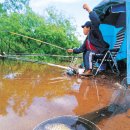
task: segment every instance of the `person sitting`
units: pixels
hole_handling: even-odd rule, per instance
[[[87,36],[83,44],[78,48],[71,49],[67,49],[68,54],[69,53],[73,53],[77,54],[79,53],[83,53],[83,61],[85,69],[84,73],[81,75],[92,75],[92,55],[96,53],[102,53],[108,50],[109,46],[109,44],[108,43],[104,41],[102,34],[99,28],[100,22],[100,20],[98,16],[95,11],[92,11],[88,5],[88,4],[84,3],[86,4],[83,4],[83,9],[84,9],[89,13],[89,17],[91,21],[84,22],[86,23],[80,27],[84,28],[83,29],[83,34]]]

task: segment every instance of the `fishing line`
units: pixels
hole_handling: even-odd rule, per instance
[[[18,53],[20,54],[7,54],[5,55],[9,57],[12,56],[31,56],[29,57],[34,56],[47,56],[52,57],[50,56],[55,57],[64,57],[69,58],[73,58],[76,56],[68,56],[62,55],[58,55],[44,54],[28,54],[20,53],[22,54]],[[80,56],[75,57],[77,58],[82,58]],[[2,57],[4,55],[0,55]]]
[[[66,70],[70,68],[68,67],[59,65],[45,62],[42,62],[40,61],[27,59],[15,57],[11,57],[1,56],[0,54],[0,57],[5,58],[11,59],[14,60],[21,60],[22,61],[34,63],[43,64],[55,67],[61,68]]]

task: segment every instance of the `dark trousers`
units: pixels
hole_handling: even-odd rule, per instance
[[[86,70],[92,69],[92,56],[97,52],[93,51],[87,51],[83,53],[83,61],[85,69]]]

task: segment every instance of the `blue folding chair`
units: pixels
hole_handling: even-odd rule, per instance
[[[100,71],[103,64],[104,63],[108,62],[113,73],[114,73],[116,72],[119,76],[120,72],[121,71],[119,71],[116,59],[116,57],[119,52],[121,46],[124,40],[125,34],[125,30],[126,30],[124,26],[117,34],[116,37],[116,43],[114,45],[113,49],[109,49],[109,50],[102,54],[94,54],[93,57],[92,61],[93,63],[93,71],[95,71],[94,75],[97,75],[99,71]],[[98,63],[98,67],[96,66]]]

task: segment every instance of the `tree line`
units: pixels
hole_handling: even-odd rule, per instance
[[[2,3],[0,3],[0,53],[4,52],[7,54],[53,54],[64,55],[66,54],[65,50],[59,49],[55,47],[27,38],[22,36],[12,34],[9,32],[13,32],[36,39],[59,46],[63,48],[69,48],[77,46],[79,43],[77,36],[75,35],[76,31],[76,26],[72,24],[72,19],[66,17],[63,13],[59,11],[54,7],[48,7],[46,10],[46,15],[44,16],[40,16],[34,12],[32,10],[29,6],[29,1],[27,0],[6,0]],[[37,59],[46,59],[46,57],[40,57],[42,58],[37,57]]]

